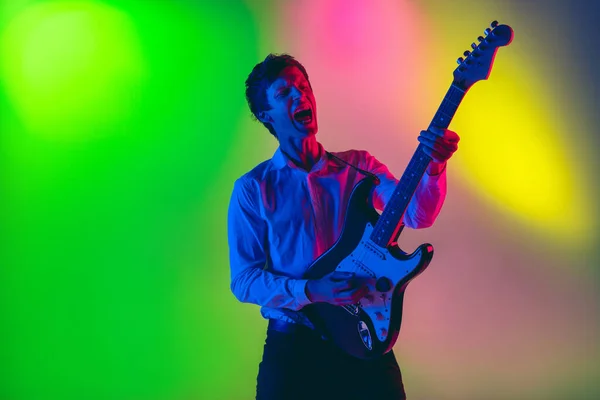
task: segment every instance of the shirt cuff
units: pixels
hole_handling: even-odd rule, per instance
[[[431,174],[426,170],[426,175],[430,177],[438,177],[442,175],[445,173],[447,166],[447,162],[446,162],[443,167],[442,170],[435,174]]]
[[[308,280],[304,279],[295,280],[293,290],[292,292],[300,308],[311,303],[307,296],[305,291]]]

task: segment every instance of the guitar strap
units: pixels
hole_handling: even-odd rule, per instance
[[[368,171],[362,169],[338,157],[331,153],[326,151],[326,153],[330,158],[334,158],[349,166],[365,176],[370,177],[374,182],[376,186],[380,183],[380,179],[374,174]]]

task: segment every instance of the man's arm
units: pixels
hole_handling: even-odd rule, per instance
[[[302,279],[295,279],[271,273],[264,269],[267,262],[268,236],[266,222],[260,217],[259,204],[260,199],[250,180],[242,178],[235,182],[228,210],[228,236],[231,282],[230,287],[232,292],[239,301],[275,308],[288,308],[297,311],[310,302],[305,291],[307,281]]]
[[[415,229],[429,227],[434,223],[440,211],[445,199],[447,190],[446,165],[448,160],[457,149],[460,138],[456,133],[450,130],[433,126],[425,131],[421,131],[418,140],[423,146],[423,150],[432,159],[411,200],[403,217],[403,223],[407,226]],[[385,166],[369,154],[367,152],[365,158],[367,164],[366,168],[377,175],[382,183],[375,188],[374,207],[382,210],[389,200],[398,182]]]
[[[432,161],[429,165],[426,171],[429,175],[438,175],[442,173],[446,168],[447,162],[440,163]]]
[[[426,228],[432,226],[440,212],[446,196],[447,183],[445,166],[443,169],[437,170],[438,174],[430,174],[428,170],[423,176],[411,200],[403,217],[403,223],[410,228],[417,229]],[[376,209],[383,210],[385,206],[390,199],[398,183],[398,181],[385,165],[367,152],[364,152],[365,169],[377,175],[380,180],[380,184],[375,187],[373,200],[373,204]]]

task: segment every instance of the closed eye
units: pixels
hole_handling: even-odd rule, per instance
[[[288,87],[287,87],[278,92],[277,97],[287,96],[290,92],[290,88]]]

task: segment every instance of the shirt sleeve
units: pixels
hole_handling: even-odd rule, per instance
[[[275,274],[266,270],[268,246],[268,231],[266,223],[260,216],[259,202],[260,198],[251,181],[240,177],[235,183],[228,209],[228,238],[230,265],[231,291],[239,301],[274,308],[286,308],[297,311],[310,302],[305,293],[306,279],[296,279]]]
[[[415,229],[426,228],[432,226],[440,212],[446,196],[447,188],[447,183],[446,168],[442,172],[436,175],[430,175],[426,172],[423,176],[406,210],[402,221],[407,227]],[[385,165],[378,160],[369,153],[365,151],[363,160],[366,164],[365,169],[377,175],[380,180],[380,184],[375,187],[373,198],[373,205],[376,209],[383,210],[385,206],[390,199],[399,181],[394,176]]]

